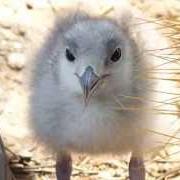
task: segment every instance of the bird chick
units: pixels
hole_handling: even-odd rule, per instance
[[[168,126],[163,120],[164,125],[162,129],[162,122],[156,119],[162,119],[157,113],[153,113],[154,101],[158,99],[154,89],[167,87],[166,85],[155,78],[148,78],[147,75],[149,71],[168,61],[158,59],[159,51],[150,54],[148,50],[160,49],[166,47],[168,44],[151,23],[143,23],[143,18],[131,7],[126,9],[122,8],[118,9],[116,15],[110,16],[103,15],[95,16],[89,13],[78,10],[74,13],[70,13],[65,17],[58,17],[54,27],[44,45],[36,57],[35,64],[35,70],[32,76],[31,114],[32,122],[31,120],[32,127],[40,139],[61,156],[57,161],[57,178],[60,180],[66,180],[70,179],[71,171],[71,159],[69,153],[74,152],[81,153],[100,154],[111,153],[118,154],[131,152],[132,154],[129,166],[129,175],[131,180],[141,180],[145,179],[145,173],[142,153],[148,150],[148,148],[158,146],[158,139],[160,135],[148,132],[147,129],[153,130],[158,129],[159,131]]]

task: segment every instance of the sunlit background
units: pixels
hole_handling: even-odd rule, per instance
[[[78,8],[86,5],[86,1],[70,0],[20,0],[16,1],[12,0],[0,0],[0,131],[6,147],[7,152],[10,158],[11,166],[18,179],[24,180],[26,179],[45,180],[55,179],[54,172],[54,162],[51,155],[39,146],[38,142],[32,137],[32,133],[28,126],[28,94],[27,81],[24,77],[28,74],[27,69],[30,62],[36,50],[42,43],[46,35],[51,28],[56,15],[60,12],[66,11],[66,8]],[[170,41],[171,46],[174,50],[173,59],[177,66],[173,72],[173,77],[172,81],[177,83],[177,91],[174,99],[168,102],[174,106],[169,112],[173,112],[177,120],[177,129],[180,129],[178,120],[180,117],[180,65],[179,57],[180,53],[180,1],[176,0],[132,0],[131,3],[140,9],[152,19],[156,18],[156,22],[163,25],[161,31]],[[91,157],[84,155],[74,156],[75,161],[73,175],[73,180],[80,179],[104,179],[108,180],[119,179],[123,180],[128,178],[127,168],[129,159],[126,157],[105,157]],[[174,141],[170,144],[161,152],[155,155],[155,159],[146,161],[148,179],[152,180],[161,179],[176,180],[180,179],[180,138],[174,134]],[[92,1],[92,6],[97,13],[107,13],[111,8],[111,1],[100,0],[102,1]],[[93,5],[97,2],[97,6]]]

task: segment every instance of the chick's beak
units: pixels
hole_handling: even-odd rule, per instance
[[[84,94],[85,102],[86,103],[89,98],[95,90],[99,85],[99,83],[101,78],[97,75],[96,74],[91,66],[90,66],[86,67],[86,68],[83,74],[81,75],[83,76],[79,76],[77,75],[79,79],[80,84],[82,88]]]

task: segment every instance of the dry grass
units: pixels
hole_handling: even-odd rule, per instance
[[[4,98],[0,98],[3,103],[0,109],[2,121],[6,121],[7,123],[2,122],[2,134],[6,143],[8,156],[10,157],[10,166],[17,178],[22,180],[27,179],[45,180],[46,179],[54,179],[54,161],[51,160],[52,157],[42,151],[37,149],[32,140],[30,142],[25,135],[24,130],[26,126],[24,122],[25,116],[19,116],[24,109],[19,108],[18,116],[16,117],[17,114],[10,110],[14,108],[18,109],[17,102],[21,102],[25,104],[26,100],[19,98],[15,99],[16,104],[12,106],[12,101],[8,101],[9,97],[19,96],[25,96],[27,95],[23,89],[22,72],[13,70],[8,67],[6,63],[7,54],[9,54],[11,50],[4,48],[5,49],[0,48],[0,64],[4,71],[0,71],[0,81],[4,86],[2,94]],[[120,160],[119,157],[106,157],[94,158],[84,155],[75,157],[75,162],[73,174],[73,179],[93,179],[128,179],[127,168],[127,157]],[[153,180],[157,179],[161,180],[166,179],[178,180],[180,177],[180,140],[175,134],[172,141],[167,143],[163,151],[159,152],[155,151],[153,160],[148,160],[146,163],[148,180]],[[174,80],[178,82],[177,94],[180,86],[180,59],[179,61],[180,53],[180,20],[178,12],[172,13],[167,13],[163,16],[158,14],[158,18],[155,22],[162,26],[162,31],[166,37],[170,39],[171,43],[171,47],[170,48],[174,50],[173,58],[176,57],[175,59],[169,59],[169,61],[177,61],[177,68],[174,72]],[[7,46],[10,47],[9,45],[21,38],[23,39],[21,43],[28,44],[35,32],[31,32],[32,34],[27,37],[21,35],[17,35],[18,30],[14,32],[14,26],[10,24],[9,28],[0,22],[1,25],[0,30],[1,35],[5,30],[7,36],[10,35],[14,37],[7,39]],[[180,95],[170,103],[173,104],[179,108],[176,113],[180,118]],[[8,0],[6,8],[15,8],[13,1]],[[150,7],[145,4],[138,3],[139,8],[146,9]],[[102,11],[104,12],[101,14],[107,14],[114,9],[110,7]],[[56,9],[55,4],[51,2],[50,9],[55,13]],[[2,36],[1,42],[5,40],[5,36]],[[23,45],[23,52],[27,47]],[[6,1],[0,1],[0,5]],[[27,7],[34,8],[29,5]],[[26,29],[30,26],[24,27]],[[19,136],[15,136],[19,133]]]

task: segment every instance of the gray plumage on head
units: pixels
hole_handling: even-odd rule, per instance
[[[146,77],[149,70],[164,62],[164,60],[160,61],[157,57],[159,52],[154,56],[146,53],[146,50],[153,49],[160,49],[166,47],[167,43],[157,31],[151,23],[143,23],[141,14],[132,8],[129,9],[120,9],[121,13],[116,12],[116,16],[94,16],[86,12],[78,11],[71,13],[65,17],[58,17],[53,30],[50,34],[44,46],[37,56],[35,63],[35,70],[32,79],[33,86],[31,100],[31,108],[32,126],[39,137],[57,151],[61,149],[77,152],[100,153],[117,153],[133,151],[140,152],[149,147],[152,137],[143,130],[158,128],[158,130],[166,129],[166,122],[163,120],[163,129],[160,121],[153,120],[163,118],[150,110],[153,106],[153,98],[157,100],[156,95],[153,90],[161,86],[166,87],[166,85],[160,81]],[[160,96],[159,101],[164,99]],[[141,18],[137,18],[140,14]]]

